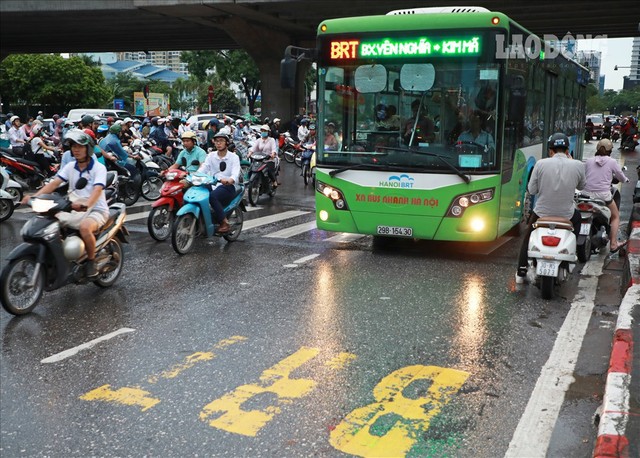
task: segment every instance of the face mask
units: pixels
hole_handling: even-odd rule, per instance
[[[261,132],[261,137],[263,138],[267,138],[268,136],[268,132]]]

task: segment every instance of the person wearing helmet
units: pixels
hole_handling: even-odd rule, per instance
[[[235,154],[231,153],[227,149],[230,141],[228,136],[220,132],[215,134],[213,139],[216,149],[216,151],[209,154],[203,164],[199,167],[198,171],[212,176],[218,180],[215,186],[212,187],[209,198],[215,220],[219,225],[217,229],[217,233],[224,233],[229,232],[231,228],[224,212],[224,207],[230,203],[236,195],[235,185],[239,179],[241,170],[239,157]]]
[[[152,120],[152,126],[150,131],[149,138],[155,140],[157,146],[162,149],[166,156],[173,158],[173,149],[169,144],[169,140],[164,128],[165,118],[160,118],[154,117]]]
[[[15,115],[10,117],[10,127],[7,133],[10,141],[10,145],[13,152],[16,156],[22,156],[22,152],[25,144],[29,139],[24,135],[24,131],[20,128],[21,124],[19,116]]]
[[[570,140],[564,133],[555,133],[549,137],[547,144],[548,152],[548,157],[537,162],[533,169],[527,189],[530,195],[537,196],[534,209],[529,218],[527,230],[524,237],[520,251],[516,276],[516,283],[525,283],[527,271],[527,255],[529,239],[533,229],[533,224],[539,217],[559,217],[570,219],[573,224],[576,236],[579,232],[581,221],[581,214],[575,207],[574,198],[575,190],[582,190],[586,184],[584,164],[580,161],[573,160],[570,153]]]
[[[200,165],[204,164],[207,157],[207,153],[197,145],[197,133],[190,131],[186,131],[182,134],[181,138],[184,148],[179,154],[175,163],[170,166],[169,169],[174,169],[183,166],[183,160],[186,164],[186,170],[191,173],[197,171]],[[194,164],[195,160],[198,163]]]
[[[140,175],[136,167],[132,164],[128,163],[129,155],[122,145],[120,139],[122,128],[122,124],[114,124],[109,128],[109,132],[99,143],[100,148],[107,153],[112,153],[114,156],[115,162],[107,163],[109,168],[114,168],[120,173],[128,173],[137,180],[140,179]],[[105,159],[109,159],[112,157],[105,154]]]
[[[273,184],[274,189],[280,184],[277,179],[276,172],[278,165],[278,158],[277,153],[278,151],[275,139],[269,136],[270,132],[270,128],[266,123],[260,127],[260,139],[256,140],[255,142],[248,152],[249,157],[256,153],[263,154],[270,158],[266,162],[268,174]]]
[[[55,178],[43,187],[32,196],[26,196],[23,200],[24,205],[32,197],[53,192],[64,183],[69,183],[69,194],[78,198],[72,202],[73,211],[85,213],[79,224],[80,236],[84,242],[87,255],[85,266],[86,277],[94,277],[98,275],[95,263],[95,249],[96,241],[94,233],[105,224],[109,216],[109,210],[104,191],[107,175],[107,169],[93,157],[94,142],[90,135],[78,129],[72,129],[65,135],[63,143],[70,149],[74,159],[69,163],[59,170]]]
[[[33,158],[35,162],[37,162],[42,171],[47,175],[51,169],[51,164],[55,161],[53,157],[47,154],[47,151],[56,152],[57,149],[46,144],[42,138],[45,129],[42,123],[35,123],[32,129],[33,139],[30,141],[31,149],[34,155]]]
[[[278,143],[280,134],[279,129],[280,129],[281,119],[276,117],[270,125],[270,136],[276,140],[276,143]]]
[[[585,169],[586,183],[583,191],[592,198],[601,200],[605,202],[611,211],[610,226],[610,252],[614,253],[627,243],[618,243],[619,214],[619,210],[613,199],[611,191],[611,183],[613,178],[625,183],[630,181],[623,172],[617,161],[610,157],[613,147],[613,143],[608,138],[604,138],[597,143],[595,156],[588,159],[585,163]]]
[[[243,132],[244,123],[242,119],[237,119],[235,122],[235,127],[233,135],[233,138],[234,142],[244,140],[244,130]]]
[[[94,117],[90,115],[83,115],[81,118],[79,125],[79,128],[82,130],[89,128],[92,128],[92,126],[94,122]]]
[[[309,122],[308,118],[302,118],[300,122],[300,126],[298,128],[297,133],[297,137],[300,142],[303,143],[306,141],[309,134],[309,130],[308,126]]]
[[[207,122],[203,123],[203,128],[207,130],[206,138],[206,142],[205,146],[208,151],[215,149],[214,137],[218,133],[219,129],[219,121],[215,116]]]
[[[189,131],[189,129],[186,122],[187,121],[184,117],[180,119],[180,123],[178,127],[178,136],[181,138],[184,133],[188,131]]]

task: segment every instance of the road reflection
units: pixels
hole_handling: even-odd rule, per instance
[[[308,327],[307,331],[311,341],[316,345],[320,346],[326,351],[330,353],[336,353],[342,351],[341,344],[341,332],[338,332],[340,320],[336,316],[337,310],[336,283],[334,278],[335,266],[323,262],[319,264],[315,274],[315,281],[309,281],[309,285],[310,289],[308,297],[312,298],[311,312],[309,316]]]
[[[474,275],[464,281],[458,303],[457,324],[451,353],[457,356],[462,364],[467,368],[476,367],[481,359],[482,355],[482,348],[487,337],[486,318],[485,314],[486,310],[486,292],[484,283],[480,277]]]

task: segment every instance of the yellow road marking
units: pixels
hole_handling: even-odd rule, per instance
[[[419,435],[428,429],[431,420],[461,387],[468,377],[469,373],[457,370],[432,366],[415,365],[402,368],[383,378],[376,386],[373,391],[376,402],[352,411],[330,434],[330,444],[341,452],[364,457],[397,457],[406,455],[417,440]],[[403,396],[403,390],[416,380],[430,380],[431,384],[424,396],[411,399]]]
[[[108,384],[92,390],[79,398],[88,401],[103,401],[116,403],[131,406],[140,406],[142,411],[145,411],[159,403],[161,400],[148,396],[150,393],[139,388],[124,387],[117,390],[112,390]]]

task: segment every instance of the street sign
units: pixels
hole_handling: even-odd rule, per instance
[[[214,90],[213,85],[209,85],[208,90],[208,97],[209,111],[211,114],[212,110],[212,101],[214,93]]]
[[[113,102],[114,109],[120,110],[124,110],[124,99],[114,99]]]

